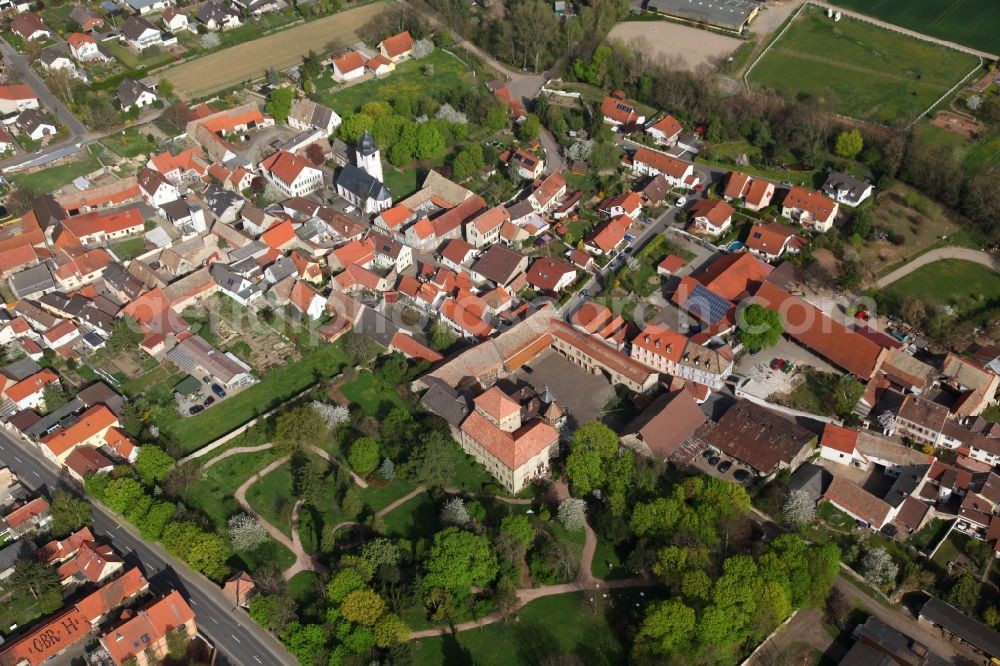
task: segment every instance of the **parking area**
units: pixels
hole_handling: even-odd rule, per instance
[[[196,377],[190,375],[174,387],[174,393],[179,413],[184,417],[196,415],[204,410],[229,398],[251,384],[246,384],[231,391],[212,379],[207,375]]]
[[[749,466],[717,450],[709,448],[704,450],[691,459],[691,463],[700,473],[732,482],[738,482],[745,486],[751,485],[756,477],[755,471]]]
[[[745,354],[739,359],[734,370],[735,374],[748,378],[748,382],[741,387],[741,391],[760,398],[766,398],[777,393],[788,393],[804,379],[800,371],[807,366],[826,372],[838,372],[832,366],[811,352],[786,338],[782,338],[775,346],[762,350],[755,355]],[[776,358],[782,360],[781,368],[771,368]],[[792,370],[786,371],[790,363]]]
[[[605,405],[616,395],[613,386],[601,375],[590,374],[553,350],[548,350],[514,373],[511,378],[529,385],[540,394],[547,388],[569,415],[569,431],[582,424],[603,418]]]

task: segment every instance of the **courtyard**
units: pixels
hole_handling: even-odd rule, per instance
[[[553,350],[547,350],[512,375],[505,381],[517,384],[527,384],[541,395],[547,388],[569,415],[567,428],[571,430],[587,422],[599,420],[603,417],[604,406],[615,397],[614,387],[601,375],[592,375]]]

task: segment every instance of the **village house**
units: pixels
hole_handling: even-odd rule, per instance
[[[178,189],[160,173],[146,167],[139,175],[137,181],[144,200],[152,206],[160,207],[167,203],[178,200],[180,196]]]
[[[148,21],[138,16],[130,16],[122,25],[120,31],[121,39],[134,50],[141,52],[143,50],[150,47],[161,44],[163,40],[161,31]]]
[[[198,6],[195,16],[198,21],[210,31],[223,31],[239,27],[242,23],[242,18],[239,12],[231,6],[213,2],[207,2]]]
[[[280,150],[265,159],[260,164],[260,169],[265,178],[288,196],[305,196],[323,187],[323,172],[315,167],[307,160],[284,150]]]
[[[621,91],[616,91],[604,99],[601,106],[601,114],[604,123],[610,125],[616,129],[626,126],[639,125],[645,123],[645,117],[637,112],[634,106],[628,104],[625,100],[625,94]]]
[[[691,392],[685,389],[681,389],[665,393],[648,406],[630,423],[624,429],[621,440],[624,445],[656,460],[665,462],[707,421],[707,417],[698,405]]]
[[[639,175],[648,176],[664,175],[671,188],[684,187],[693,187],[698,184],[698,179],[695,175],[692,165],[662,153],[644,147],[636,150],[632,158],[632,170]]]
[[[356,51],[351,51],[346,54],[338,58],[332,59],[331,63],[333,76],[338,82],[345,82],[359,78],[364,75],[365,71],[366,60],[362,54]]]
[[[790,228],[780,223],[755,223],[751,228],[745,243],[746,248],[755,255],[766,261],[775,261],[785,253],[798,254],[805,246],[807,242]]]
[[[841,172],[830,172],[822,188],[822,192],[838,203],[854,207],[858,206],[872,196],[874,187],[871,183],[857,179],[849,174]]]
[[[36,41],[50,39],[52,35],[51,31],[45,24],[39,15],[34,12],[26,12],[16,16],[10,21],[9,28],[11,31],[25,41]]]
[[[548,257],[538,257],[531,265],[526,275],[526,281],[531,288],[543,294],[558,294],[563,290],[572,285],[577,280],[577,272],[574,267],[564,262]]]
[[[631,227],[633,220],[627,215],[623,214],[600,223],[584,242],[584,248],[589,252],[595,255],[609,255],[618,250],[625,240],[625,236]]]
[[[646,133],[651,137],[659,144],[669,146],[676,144],[683,130],[683,128],[676,118],[668,114],[646,128]]]
[[[643,203],[642,197],[639,193],[630,191],[607,199],[600,203],[598,207],[598,211],[603,214],[612,217],[623,215],[627,216],[633,220],[637,218],[642,209]]]
[[[718,236],[728,231],[732,224],[732,219],[735,209],[725,201],[714,199],[699,199],[691,207],[689,211],[691,222],[689,228],[691,232],[699,235]]]
[[[732,371],[734,356],[728,346],[717,349],[711,349],[659,324],[651,323],[631,341],[631,358],[663,374],[681,378],[717,390],[723,389],[726,379]]]
[[[42,437],[39,442],[42,453],[56,464],[61,466],[73,450],[83,446],[98,447],[103,445],[105,435],[108,429],[119,424],[117,416],[101,403],[92,407],[81,414],[78,419],[67,426],[60,426]]]
[[[116,96],[123,111],[129,111],[135,108],[143,108],[151,105],[159,99],[153,89],[133,79],[125,78],[121,82],[116,89]]]
[[[112,658],[116,664],[133,663],[137,666],[150,666],[168,655],[168,639],[171,634],[178,634],[192,638],[198,634],[194,613],[178,591],[174,590],[161,599],[140,610],[120,625],[100,637],[100,643]]]
[[[161,20],[167,31],[175,34],[179,32],[185,31],[190,29],[189,20],[187,14],[173,7],[168,7],[161,16]]]
[[[516,170],[519,176],[526,179],[532,180],[541,176],[544,168],[544,160],[533,154],[523,150],[518,150],[510,156],[510,162]]]
[[[782,217],[797,222],[806,228],[823,234],[831,228],[838,212],[839,205],[822,194],[796,185],[789,191],[782,203]]]
[[[76,23],[80,30],[84,32],[90,32],[98,28],[103,27],[104,21],[100,14],[88,7],[81,5],[74,6],[69,15],[70,20]]]
[[[31,140],[40,141],[57,133],[57,125],[52,121],[48,115],[37,109],[28,109],[20,113],[17,120],[17,125],[23,134],[27,135]]]
[[[83,33],[72,33],[66,37],[67,44],[74,59],[78,62],[83,63],[99,61],[103,61],[107,59],[99,48],[96,40],[93,36]]]
[[[70,76],[79,77],[80,75],[72,58],[72,53],[68,48],[61,45],[57,45],[43,50],[38,60],[44,70],[49,72],[56,71],[66,71]]]
[[[410,57],[414,45],[414,41],[408,31],[404,31],[395,35],[388,37],[378,44],[378,49],[381,55],[389,60],[393,63],[397,63]]]
[[[507,208],[502,205],[484,211],[474,217],[465,224],[465,238],[474,248],[480,248],[497,243],[500,238],[500,231],[503,225],[510,222],[510,214]]]
[[[38,109],[39,105],[38,98],[30,86],[21,83],[17,84],[5,85],[0,86],[0,114],[5,115],[13,113],[21,112],[28,109]]]
[[[341,124],[342,119],[336,112],[307,98],[297,98],[293,103],[287,121],[290,127],[304,131],[312,129],[318,129],[328,136]]]
[[[124,3],[136,13],[142,15],[156,12],[160,12],[175,4],[174,0],[124,0]]]

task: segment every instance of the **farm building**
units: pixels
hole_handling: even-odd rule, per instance
[[[747,29],[760,10],[761,3],[750,0],[707,0],[696,2],[689,0],[651,0],[647,7],[651,11],[698,25],[703,25],[739,34]]]

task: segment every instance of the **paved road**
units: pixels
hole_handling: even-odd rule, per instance
[[[218,587],[173,559],[159,545],[144,541],[134,529],[95,503],[92,531],[98,536],[110,541],[130,566],[138,566],[147,578],[153,591],[161,594],[173,589],[179,590],[195,612],[200,633],[208,638],[220,651],[219,663],[233,666],[278,665],[296,666],[298,662],[275,640],[254,624],[244,611],[234,608]],[[55,467],[41,456],[33,446],[0,429],[0,464],[10,467],[27,487],[52,493],[59,487],[76,488],[61,479]]]
[[[982,265],[1000,273],[1000,259],[988,253],[968,248],[958,247],[946,247],[932,250],[920,256],[878,280],[875,285],[880,288],[884,288],[924,266],[945,259],[955,259],[967,261]]]

